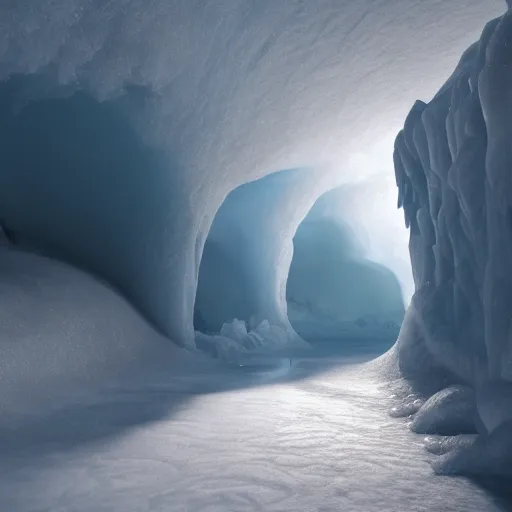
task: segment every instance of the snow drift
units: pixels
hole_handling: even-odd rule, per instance
[[[112,383],[129,382],[134,386],[141,379],[148,381],[148,374],[154,375],[163,370],[168,372],[179,359],[181,366],[193,355],[171,344],[151,327],[126,300],[109,287],[85,273],[56,261],[32,254],[20,252],[10,247],[0,246],[0,337],[1,341],[0,388],[1,429],[7,422],[48,411],[70,401],[75,402],[84,396]]]

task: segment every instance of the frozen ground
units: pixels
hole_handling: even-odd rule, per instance
[[[3,248],[0,252],[0,338],[0,512],[240,512],[248,511],[477,512],[508,510],[493,495],[464,479],[435,476],[428,462],[435,457],[422,449],[422,437],[411,433],[404,420],[389,418],[390,394],[365,362],[388,349],[392,340],[346,339],[342,343],[324,342],[291,355],[243,356],[242,365],[223,363],[179,349],[161,337],[113,290],[74,268],[44,258]]]
[[[31,425],[1,433],[0,510],[12,512],[102,512],[111,511],[134,512],[322,511],[403,512],[429,511],[484,512],[508,509],[493,496],[465,479],[434,476],[428,461],[433,457],[422,448],[422,437],[410,433],[403,422],[387,417],[388,396],[359,361],[371,357],[368,349],[360,356],[334,353],[332,344],[323,346],[306,357],[268,361],[252,362],[243,367],[220,367],[207,362],[183,364],[181,374],[151,376],[146,384],[136,388],[121,387],[31,421]]]

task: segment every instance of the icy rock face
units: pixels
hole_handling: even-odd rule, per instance
[[[421,407],[415,415],[411,425],[411,431],[422,434],[436,434],[448,436],[462,434],[470,434],[476,432],[475,421],[477,415],[475,393],[473,389],[461,386],[454,386],[445,389],[437,393],[428,399]]]
[[[399,350],[402,366],[407,368],[419,353],[428,357],[432,363],[449,371],[455,378],[477,387],[486,380],[512,380],[512,344],[510,340],[512,299],[512,238],[510,229],[512,198],[512,181],[511,177],[512,153],[509,139],[512,132],[512,120],[509,109],[512,80],[512,12],[487,24],[479,41],[465,52],[456,70],[430,103],[416,102],[396,139],[394,157],[396,180],[399,191],[398,206],[403,208],[406,225],[410,227],[410,250],[416,291],[411,308],[416,329],[399,337]]]
[[[453,74],[429,104],[417,101],[409,113],[403,129],[396,138],[394,157],[399,207],[403,207],[406,225],[410,228],[410,252],[416,289],[395,349],[402,374],[413,381],[436,383],[439,389],[455,382],[467,384],[472,388],[447,388],[432,396],[417,413],[411,426],[414,431],[455,435],[476,430],[480,433],[475,439],[434,442],[430,449],[442,455],[434,463],[434,470],[441,474],[498,474],[511,477],[512,449],[512,315],[512,233],[511,229],[512,211],[512,147],[509,142],[512,131],[512,10],[486,25],[479,40],[465,52]]]

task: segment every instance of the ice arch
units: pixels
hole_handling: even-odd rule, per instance
[[[161,329],[178,341],[186,342],[190,314],[187,309],[195,291],[196,264],[194,255],[201,240],[199,219],[208,207],[197,205],[196,218],[187,218],[192,192],[177,177],[176,165],[171,156],[146,145],[132,127],[129,115],[133,103],[144,102],[147,91],[135,88],[126,90],[124,95],[115,101],[100,102],[88,93],[62,90],[50,98],[37,97],[31,100],[30,91],[44,89],[42,77],[15,76],[0,85],[0,137],[2,141],[0,156],[0,217],[22,247],[61,259],[93,272],[116,286],[126,295]]]
[[[50,246],[72,259],[79,253],[95,271],[121,286],[162,331],[178,343],[193,345],[193,309],[200,256],[211,223],[225,196],[239,185],[262,177],[271,170],[305,166],[342,169],[352,152],[367,148],[386,130],[400,120],[417,93],[432,94],[436,79],[424,80],[450,69],[452,56],[466,46],[482,20],[501,9],[502,2],[466,1],[464,10],[454,2],[436,1],[434,8],[421,0],[378,3],[374,6],[364,2],[289,2],[233,0],[176,2],[155,0],[149,8],[139,0],[109,1],[100,9],[94,0],[42,0],[27,8],[26,2],[4,2],[0,7],[0,21],[3,37],[0,47],[0,81],[12,86],[13,75],[41,77],[19,88],[6,116],[13,122],[34,108],[28,100],[74,102],[78,93],[89,98],[93,105],[121,117],[126,136],[117,152],[138,150],[135,161],[139,166],[125,185],[119,178],[117,194],[137,196],[116,210],[110,208],[108,194],[103,190],[94,206],[86,188],[107,184],[100,174],[108,165],[94,166],[81,177],[82,193],[67,174],[63,182],[57,179],[58,167],[46,166],[43,172],[23,172],[23,180],[6,175],[13,167],[2,167],[3,195],[34,206],[19,214],[13,200],[3,207],[2,214],[37,245]],[[110,236],[119,241],[111,254],[102,254]],[[92,211],[108,213],[96,223]],[[399,81],[408,86],[398,88],[385,86]],[[422,63],[406,67],[405,62]],[[134,219],[127,228],[125,219]]]
[[[293,337],[296,337],[287,317],[286,285],[293,252],[293,238],[298,226],[316,199],[328,186],[330,182],[323,173],[310,169],[294,169],[273,173],[259,180],[239,186],[229,194],[217,213],[208,236],[200,268],[196,304],[196,328],[218,332],[223,324],[236,318],[245,321],[252,329],[262,321],[267,320],[270,324],[282,327]]]

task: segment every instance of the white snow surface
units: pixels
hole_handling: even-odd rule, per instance
[[[241,388],[216,393],[214,384],[205,382],[205,378],[219,377],[215,369],[196,371],[188,365],[185,382],[177,374],[160,377],[159,381],[142,388],[120,388],[63,412],[41,418],[35,432],[29,428],[1,439],[11,442],[11,452],[3,455],[0,465],[0,507],[11,512],[61,511],[186,512],[306,511],[409,512],[494,512],[507,510],[494,501],[491,495],[465,480],[435,477],[428,463],[433,457],[424,452],[420,442],[402,424],[387,418],[384,407],[386,400],[374,381],[357,366],[347,365],[326,371],[325,361],[299,361],[285,376],[289,381],[271,383],[273,370],[268,370],[258,387],[250,387],[250,375],[222,370],[223,380]],[[315,376],[307,376],[311,368],[322,373]],[[199,394],[201,386],[211,392]]]
[[[435,477],[429,464],[433,459],[403,423],[388,417],[386,411],[393,400],[383,383],[385,363],[377,362],[369,366],[363,362],[383,349],[377,344],[367,353],[331,343],[306,352],[270,357],[249,357],[234,364],[227,364],[179,349],[167,343],[113,290],[78,270],[41,257],[4,248],[0,250],[2,277],[2,331],[0,443],[0,510],[12,512],[74,512],[275,511],[286,512],[329,511],[394,512],[398,511],[495,512],[507,509],[493,495],[466,480]]]

